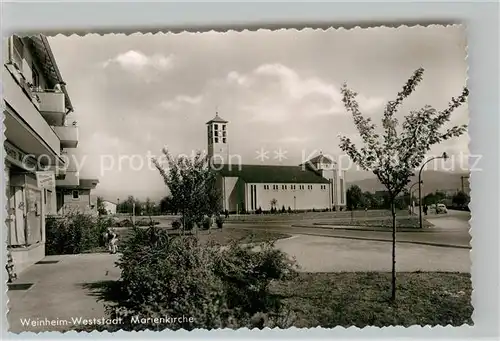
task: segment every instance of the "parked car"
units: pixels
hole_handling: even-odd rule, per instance
[[[436,214],[440,214],[441,213],[446,214],[447,212],[447,207],[445,205],[441,203],[442,204],[437,204],[436,209]]]

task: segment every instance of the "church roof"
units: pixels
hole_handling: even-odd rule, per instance
[[[320,163],[325,164],[333,164],[333,161],[329,158],[320,153],[320,154],[307,161],[307,163],[316,164]]]
[[[206,123],[206,124],[217,123],[227,123],[229,122],[221,118],[218,114],[217,112],[216,115],[212,120],[211,120],[207,122]]]
[[[267,165],[238,165],[224,165],[219,172],[219,174],[225,177],[238,177],[247,183],[329,183],[329,181],[313,171],[304,168],[300,166]]]

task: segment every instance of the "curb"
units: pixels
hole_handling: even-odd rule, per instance
[[[377,228],[357,227],[353,227],[337,225],[329,225],[325,224],[317,225],[316,224],[308,225],[293,224],[292,227],[309,228],[313,229],[316,228],[321,228],[335,230],[359,231],[378,232],[392,233],[392,228]],[[396,232],[435,232],[427,228],[422,228],[424,229],[416,228],[413,229],[409,228],[404,228],[400,229],[396,229]]]
[[[273,229],[266,230],[270,232],[285,233],[293,235],[291,236],[304,235],[333,238],[343,239],[360,240],[386,242],[392,243],[392,239],[374,238],[365,237],[347,236],[338,236],[334,235],[322,234],[310,232],[304,233],[305,232],[297,233],[290,233],[281,231]],[[396,243],[414,244],[419,245],[440,247],[453,248],[466,249],[470,250],[473,248],[469,245],[449,244],[417,241],[401,240],[396,240]],[[248,227],[244,227],[244,229],[253,229]],[[281,240],[290,239],[288,238],[283,238]]]
[[[396,243],[414,244],[428,246],[452,248],[467,249],[471,250],[473,248],[470,246],[461,245],[453,244],[447,244],[428,242],[397,240],[396,239]],[[297,235],[308,235],[322,237],[336,238],[341,239],[364,240],[369,241],[388,242],[392,243],[392,240],[387,239],[375,238],[356,237],[348,236],[342,236],[328,235],[309,233],[297,233]]]

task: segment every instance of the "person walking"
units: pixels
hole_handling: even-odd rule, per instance
[[[423,207],[424,216],[425,215],[427,215],[428,210],[428,206],[425,204]]]

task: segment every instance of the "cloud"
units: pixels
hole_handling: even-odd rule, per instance
[[[184,105],[196,105],[200,103],[202,101],[203,97],[202,95],[194,96],[183,95],[179,95],[174,98],[175,99],[164,101],[163,100],[160,104],[161,107],[166,110],[179,109]]]
[[[103,63],[103,67],[106,68],[114,64],[118,65],[123,69],[132,72],[139,72],[143,71],[148,68],[153,68],[157,70],[170,70],[173,66],[173,55],[165,56],[161,54],[155,54],[148,56],[139,51],[131,50],[126,52],[119,54],[113,58],[109,59]]]
[[[309,140],[309,138],[305,137],[293,136],[290,136],[279,139],[278,138],[278,142],[283,143],[300,143],[305,142]]]
[[[253,121],[260,122],[279,123],[298,118],[307,119],[320,116],[343,115],[345,111],[339,85],[328,82],[318,77],[306,77],[286,65],[277,63],[273,64],[262,64],[246,74],[234,71],[229,72],[226,77],[211,83],[226,89],[218,93],[233,93],[232,99],[239,102],[239,110]],[[358,97],[361,110],[368,114],[381,107],[384,102],[383,98],[360,95]]]

